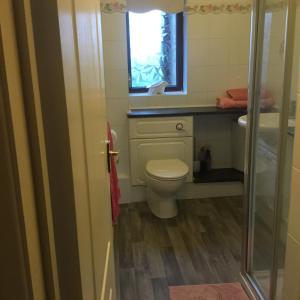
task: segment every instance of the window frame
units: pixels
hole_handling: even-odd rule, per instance
[[[184,13],[182,12],[176,14],[176,73],[177,83],[178,84],[166,87],[165,92],[182,92],[183,90],[184,63]],[[126,12],[126,27],[127,49],[128,75],[128,83],[129,93],[135,94],[136,93],[147,93],[149,89],[148,88],[134,87],[131,86],[131,80],[132,76],[131,71],[131,54],[130,41],[129,18],[129,12]]]

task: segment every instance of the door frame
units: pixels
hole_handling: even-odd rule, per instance
[[[22,82],[25,114],[30,151],[30,155],[34,185],[35,202],[37,213],[39,232],[40,244],[42,255],[43,272],[45,280],[45,286],[47,299],[59,300],[59,288],[54,236],[53,227],[53,218],[51,208],[48,177],[46,163],[43,127],[39,102],[39,91],[37,86],[35,70],[34,51],[32,42],[30,18],[29,2],[25,0],[13,0],[14,20],[16,31],[16,37],[20,66],[20,74]]]
[[[53,37],[58,38],[57,23],[50,22],[57,19],[56,1],[24,0],[13,0],[14,18],[23,92],[25,115],[27,126],[35,194],[42,259],[46,293],[47,298],[52,300],[67,299],[82,300],[81,276],[79,265],[77,233],[73,197],[72,167],[70,161],[70,149],[68,143],[68,129],[66,123],[66,114],[63,108],[64,104],[62,100],[63,92],[63,84],[58,85],[58,91],[51,102],[42,97],[46,94],[53,95],[50,90],[54,88],[46,84],[45,76],[55,76],[57,84],[63,78],[57,74],[62,74],[60,58],[59,47],[54,47]],[[41,72],[45,62],[46,49],[51,49],[51,43],[55,51],[49,51],[49,58],[48,67],[52,64],[54,73]],[[58,116],[56,125],[62,128],[54,137],[54,128],[49,128],[54,115]],[[45,30],[45,35],[49,34],[47,41],[36,35],[36,31],[39,26]],[[61,160],[60,165],[55,160],[56,156]],[[51,118],[49,112],[53,106]]]
[[[11,115],[4,63],[4,59],[1,29],[0,30],[0,138],[1,142],[0,153],[1,158],[0,179],[2,185],[0,189],[1,193],[0,212],[6,212],[1,214],[0,223],[0,230],[2,239],[1,248],[1,290],[0,297],[11,297],[15,299],[21,299],[28,300],[33,299],[33,288],[31,282],[32,278],[30,273],[29,260],[25,230],[25,221],[23,217],[23,213],[21,195],[18,171],[17,161]],[[13,272],[15,276],[11,276]]]

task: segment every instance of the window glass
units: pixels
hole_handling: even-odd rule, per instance
[[[179,37],[181,30],[178,30],[181,25],[178,21],[178,14],[168,14],[157,10],[141,14],[129,12],[127,16],[128,26],[128,48],[129,70],[130,80],[129,87],[131,91],[138,90],[143,91],[152,85],[161,81],[165,81],[169,83],[169,89],[177,90],[182,88],[182,50],[180,52]]]

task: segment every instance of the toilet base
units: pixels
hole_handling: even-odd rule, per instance
[[[149,207],[153,214],[159,218],[163,219],[167,219],[172,218],[177,216],[178,212],[178,210],[176,200],[176,195],[174,195],[166,197],[162,197],[149,188],[147,188],[147,202]]]

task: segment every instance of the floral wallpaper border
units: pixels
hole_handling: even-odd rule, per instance
[[[127,8],[126,2],[122,1],[122,2],[115,1],[117,2],[109,2],[101,1],[100,4],[100,8],[101,12],[106,13],[122,13],[126,12],[126,6]]]
[[[242,13],[240,14],[250,13],[252,8],[252,2],[250,1],[249,3],[245,3],[241,4],[240,3],[228,4],[186,4],[184,11],[188,14],[204,14],[202,15],[211,14],[221,14],[228,13],[226,14]],[[100,2],[100,6],[101,12],[106,13],[122,13],[126,12],[126,0],[114,1]],[[275,1],[272,3],[266,5],[266,9],[269,11],[277,11],[283,9],[287,6],[287,0],[281,1]],[[297,5],[300,5],[300,0],[296,0]]]
[[[208,14],[235,13],[248,13],[251,11],[252,5],[251,3],[247,4],[241,4],[235,3],[237,4],[222,4],[216,5],[218,4],[197,5],[186,5],[185,8],[185,12],[189,14]]]

